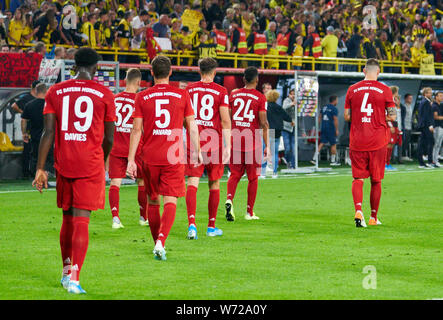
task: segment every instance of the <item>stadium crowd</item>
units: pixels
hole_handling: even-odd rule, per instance
[[[0,41],[2,45],[2,52],[28,50],[24,48],[38,41],[48,45],[87,46],[103,49],[116,48],[125,51],[146,48],[151,59],[161,49],[154,37],[170,39],[171,51],[198,51],[200,57],[216,57],[218,52],[253,53],[264,55],[283,55],[320,57],[373,58],[388,61],[409,61],[414,65],[418,65],[422,57],[433,54],[435,62],[442,62],[443,36],[441,2],[433,0],[425,1],[412,1],[310,0],[303,1],[287,0],[236,0],[232,1],[216,0],[198,0],[194,1],[176,0],[92,0],[88,2],[75,0],[4,0],[0,15]],[[137,62],[141,59],[136,55],[128,56],[120,55],[121,62]],[[274,62],[267,62],[267,68],[287,68]],[[292,67],[302,68],[301,60]],[[188,64],[196,64],[196,59],[187,61]]]

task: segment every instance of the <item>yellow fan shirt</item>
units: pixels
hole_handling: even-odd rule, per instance
[[[22,22],[19,20],[12,19],[9,25],[8,33],[9,39],[9,44],[11,45],[15,45],[19,44],[17,43],[13,40],[14,38],[16,41],[20,41],[22,34],[24,30],[24,26]]]

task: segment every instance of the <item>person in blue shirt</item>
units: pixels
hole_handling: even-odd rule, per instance
[[[13,13],[22,5],[23,5],[25,1],[23,0],[11,0],[9,6],[9,10]]]
[[[312,161],[311,162],[315,164],[315,160],[318,155],[325,144],[330,144],[331,161],[330,166],[337,166],[341,163],[337,162],[336,153],[336,143],[337,137],[339,133],[338,126],[338,111],[336,107],[338,101],[338,97],[334,95],[329,97],[329,103],[321,109],[319,119],[321,131],[320,139],[320,143],[318,147],[318,153],[315,153]]]
[[[443,28],[442,28],[440,20],[436,20],[435,22],[434,31],[439,42],[442,43],[443,43]]]

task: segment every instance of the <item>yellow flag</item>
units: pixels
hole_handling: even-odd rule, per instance
[[[422,55],[420,61],[420,66],[419,73],[423,75],[435,75],[434,58],[435,57],[431,54],[427,54],[429,55]]]
[[[203,14],[200,12],[195,10],[187,9],[183,12],[183,13],[181,17],[183,27],[184,26],[188,26],[191,32],[196,32],[200,30],[199,24],[200,20],[204,18]]]

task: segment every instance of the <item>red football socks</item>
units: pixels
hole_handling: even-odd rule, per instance
[[[231,174],[228,180],[227,185],[227,199],[232,200],[234,199],[235,194],[237,186],[241,178],[241,175],[236,174],[238,173],[233,173],[231,170]]]
[[[354,179],[352,183],[352,193],[354,202],[355,210],[356,211],[360,211],[362,210],[363,192],[363,181],[358,179]]]
[[[220,197],[220,190],[218,189],[209,190],[208,210],[209,214],[209,218],[208,227],[213,228],[215,227],[215,224]]]
[[[147,215],[149,223],[151,234],[155,243],[157,241],[160,227],[160,206],[158,205],[149,204],[148,206]]]
[[[196,201],[197,188],[194,186],[190,185],[187,187],[186,196],[186,204],[187,208],[188,220],[189,225],[193,224],[196,225],[195,219],[196,209]]]
[[[109,202],[111,210],[112,216],[114,217],[118,217],[119,215],[119,187],[112,185],[109,190]]]
[[[145,187],[143,186],[138,186],[138,200],[140,211],[140,216],[143,217],[146,222],[147,218],[147,212],[146,208],[147,204],[147,196],[145,192]]]
[[[73,223],[73,216],[63,214],[63,220],[60,232],[60,243],[61,253],[63,264],[63,274],[67,275],[71,273],[72,248]]]
[[[79,281],[79,276],[86,254],[88,248],[89,238],[88,229],[89,221],[89,217],[73,217],[73,224],[72,247],[72,262],[71,281]]]
[[[167,203],[164,205],[164,209],[163,214],[161,218],[160,231],[159,229],[158,240],[160,240],[161,241],[163,246],[165,246],[165,242],[168,236],[174,222],[176,213],[176,204],[172,203]]]
[[[381,197],[381,182],[379,181],[375,182],[371,181],[370,203],[371,205],[371,216],[375,219],[377,219],[377,214]]]
[[[249,181],[247,191],[248,191],[247,206],[247,213],[251,216],[253,216],[253,210],[256,198],[258,185],[258,178],[256,178],[254,179]]]
[[[386,161],[386,165],[388,165],[389,167],[390,163],[393,150],[393,148],[389,148],[388,146],[387,150]]]

